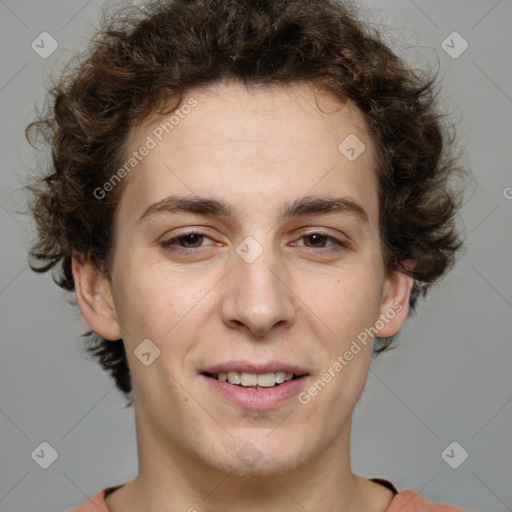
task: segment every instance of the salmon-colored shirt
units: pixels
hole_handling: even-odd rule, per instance
[[[395,495],[386,512],[470,512],[459,507],[441,504],[435,504],[427,501],[414,491],[410,490],[405,490],[399,493],[392,483],[386,480],[378,478],[372,478],[372,480],[383,485],[392,490]],[[105,497],[112,492],[122,486],[118,486],[106,488],[97,493],[93,498],[83,505],[68,512],[110,512],[105,503]]]

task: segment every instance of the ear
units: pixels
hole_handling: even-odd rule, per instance
[[[106,276],[87,258],[83,255],[75,254],[72,258],[72,271],[74,279],[76,299],[84,319],[88,326],[95,332],[104,338],[110,340],[116,340],[122,338],[120,328],[117,322],[114,302],[112,296],[110,283]]]
[[[404,323],[408,315],[410,295],[415,280],[401,271],[397,270],[386,277],[383,289],[383,293],[380,308],[380,315],[379,317],[384,325],[382,329],[379,328],[378,337],[390,337],[396,335]],[[414,260],[405,260],[401,263],[406,269],[414,267]]]

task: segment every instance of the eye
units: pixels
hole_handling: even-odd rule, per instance
[[[195,231],[190,231],[160,242],[160,246],[167,251],[186,255],[190,255],[207,246],[216,244],[206,233]],[[291,244],[305,247],[308,251],[319,252],[339,252],[348,249],[348,245],[339,239],[326,233],[320,232],[311,232],[302,236],[297,240],[304,240],[304,243],[295,243]],[[205,244],[205,240],[210,240],[211,243]]]
[[[348,248],[347,244],[343,242],[337,238],[331,235],[325,233],[319,232],[314,232],[303,235],[299,240],[305,239],[305,244],[297,244],[302,245],[310,249],[328,249],[328,251],[340,251]],[[329,241],[331,245],[326,245]]]
[[[213,240],[204,233],[198,232],[188,232],[190,233],[185,233],[167,240],[160,242],[160,246],[163,248],[174,252],[189,253],[196,249],[203,247],[202,242],[206,239]]]

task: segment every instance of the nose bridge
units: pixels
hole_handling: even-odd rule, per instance
[[[252,237],[248,237],[237,247],[233,269],[230,273],[230,284],[223,300],[222,313],[224,322],[231,327],[243,325],[254,334],[258,336],[264,336],[275,326],[279,324],[289,324],[293,321],[295,310],[292,294],[282,281],[286,281],[286,269],[283,262],[276,253],[270,241],[263,246]]]

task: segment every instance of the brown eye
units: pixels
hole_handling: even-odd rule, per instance
[[[211,240],[211,238],[204,233],[196,232],[189,232],[191,233],[186,233],[161,242],[160,245],[164,249],[177,252],[192,252],[193,249],[199,249],[203,247],[211,244],[202,244],[207,239]]]
[[[302,236],[300,240],[304,239],[304,244],[298,244],[311,249],[324,249],[327,251],[338,251],[347,248],[347,244],[336,238],[328,234],[319,232],[311,233]]]
[[[328,241],[328,237],[320,234],[315,233],[313,234],[306,235],[305,234],[304,239],[311,243],[313,247],[317,247],[322,246]],[[307,244],[304,245],[308,246]]]
[[[203,240],[204,236],[200,234],[196,233],[190,233],[177,238],[174,240],[178,240],[181,247],[195,248],[200,246]]]

